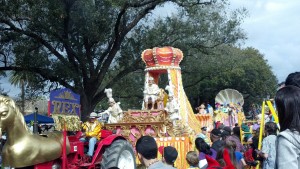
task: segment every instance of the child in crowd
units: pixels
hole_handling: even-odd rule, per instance
[[[199,169],[198,164],[199,166],[199,161],[198,154],[194,151],[189,151],[186,156],[186,160],[189,165],[189,168],[186,169]]]

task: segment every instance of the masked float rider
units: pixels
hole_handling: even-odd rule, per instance
[[[160,90],[160,89],[157,84],[154,83],[154,79],[153,77],[149,77],[148,81],[148,85],[143,92],[144,94],[145,109],[149,108],[148,107],[149,101],[150,98],[151,100],[151,102],[149,102],[153,105],[151,105],[151,109],[154,109],[154,105],[158,97]]]
[[[109,98],[109,105],[110,107],[104,112],[102,113],[105,114],[109,115],[108,122],[109,123],[118,123],[118,121],[120,121],[123,117],[122,108],[121,110],[120,106],[118,102],[117,104],[113,98]]]
[[[89,149],[87,155],[91,157],[92,156],[94,151],[95,145],[100,138],[101,134],[101,124],[97,119],[97,113],[93,112],[92,112],[89,117],[89,120],[86,122],[82,124],[82,127],[85,132],[82,135],[83,138],[79,139],[84,142],[87,141],[89,141]]]

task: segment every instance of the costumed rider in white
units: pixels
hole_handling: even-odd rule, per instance
[[[109,115],[108,122],[109,123],[116,123],[122,119],[123,117],[122,108],[121,110],[119,103],[120,105],[119,101],[117,104],[113,98],[109,98],[109,106],[110,106],[106,111],[105,109],[104,114],[108,114]]]
[[[151,100],[151,105],[152,103],[151,110],[154,109],[154,105],[157,99],[160,92],[160,90],[157,84],[154,83],[154,79],[153,77],[149,77],[148,82],[148,86],[146,86],[146,87],[143,93],[144,93],[144,97],[145,107],[143,108],[147,109],[148,108],[149,100],[150,98]]]
[[[108,98],[109,108],[102,113],[101,112],[102,116],[108,115],[108,119],[107,123],[117,123],[119,121],[123,118],[123,112],[121,108],[120,107],[120,102],[118,102],[116,103],[114,99],[112,97],[112,90],[110,87],[109,89],[105,89],[105,91],[104,91],[106,94]]]
[[[166,86],[166,90],[170,91],[169,92],[168,102],[167,103],[165,109],[168,113],[170,117],[170,118],[173,122],[173,125],[175,125],[175,121],[178,120],[182,119],[181,118],[179,114],[179,105],[176,99],[175,99],[171,88],[174,86],[169,87],[171,86]]]

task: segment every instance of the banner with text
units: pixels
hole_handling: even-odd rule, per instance
[[[79,95],[75,93],[71,90],[67,88],[63,89],[50,91],[50,97],[49,106],[48,115],[55,113],[56,114],[70,114],[74,115],[77,114],[80,118],[80,95]]]

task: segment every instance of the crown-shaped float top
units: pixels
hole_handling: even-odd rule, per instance
[[[183,54],[181,50],[176,48],[170,47],[163,47],[161,48],[155,47],[152,49],[147,49],[142,52],[142,58],[145,63],[146,63],[147,67],[166,66],[179,66],[179,64],[182,60],[183,58]]]

